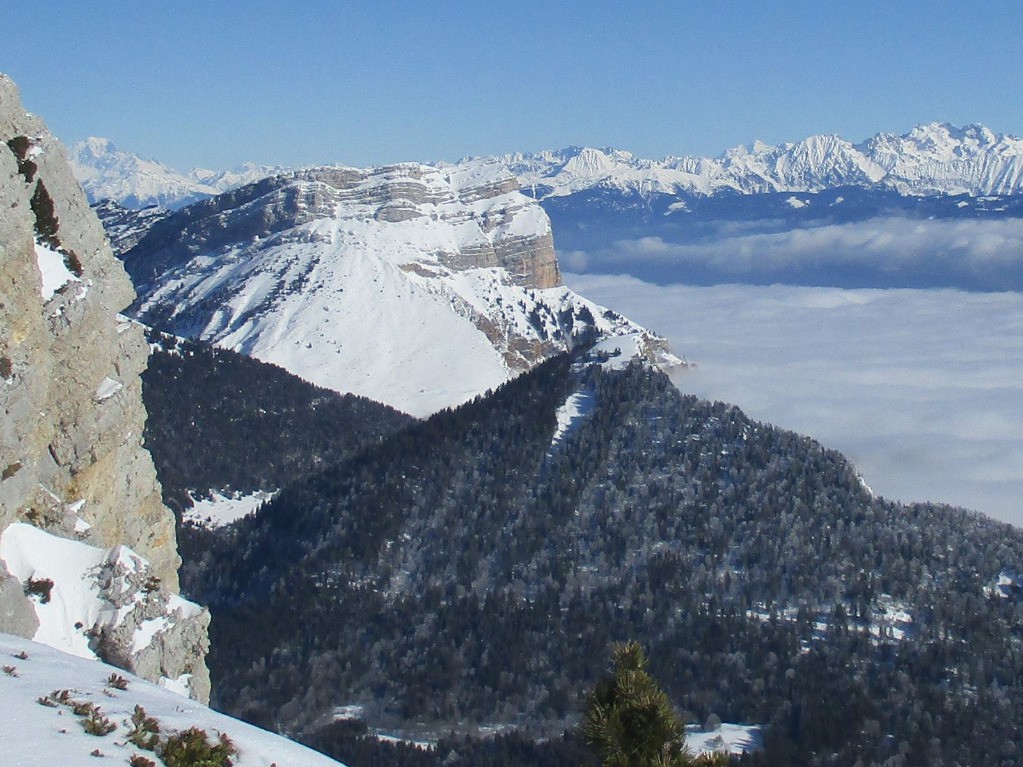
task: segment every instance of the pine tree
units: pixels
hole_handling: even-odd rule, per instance
[[[667,696],[646,670],[647,659],[641,646],[635,640],[614,646],[611,674],[599,682],[590,696],[580,729],[583,740],[598,753],[605,767],[715,767],[729,764],[727,754],[702,755],[694,758],[685,746],[685,723],[675,712]]]
[[[646,671],[647,658],[637,641],[614,645],[612,674],[598,682],[590,697],[581,728],[584,741],[599,754],[604,767],[682,767],[693,763],[684,745],[684,724],[674,712],[666,695]]]

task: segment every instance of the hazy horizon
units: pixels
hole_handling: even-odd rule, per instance
[[[337,163],[362,166],[534,151],[577,145],[619,147],[649,158],[677,155],[715,156],[731,147],[761,140],[773,145],[829,132],[860,141],[881,131],[902,133],[929,121],[987,125],[997,132],[1023,135],[1023,106],[1015,96],[1023,62],[1017,31],[1023,24],[1023,6],[864,2],[842,7],[799,0],[779,7],[740,1],[703,6],[647,1],[631,4],[525,2],[479,8],[458,4],[305,3],[292,7],[261,1],[180,4],[16,2],[0,0],[0,25],[39,33],[11,35],[0,55],[0,69],[18,82],[26,108],[42,116],[56,135],[70,144],[93,134],[184,171],[196,167],[227,169],[245,162],[290,165]]]

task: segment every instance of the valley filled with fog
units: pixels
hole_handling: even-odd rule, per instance
[[[566,282],[574,289],[668,337],[674,350],[697,366],[675,372],[671,378],[685,392],[738,405],[751,417],[804,433],[848,455],[875,493],[903,501],[933,501],[962,505],[1023,527],[1023,393],[1018,372],[1023,368],[1023,293],[974,293],[957,290],[863,289],[734,285],[709,286],[656,285],[625,276],[567,274]]]

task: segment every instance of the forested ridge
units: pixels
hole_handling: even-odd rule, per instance
[[[164,501],[178,513],[192,504],[188,492],[206,495],[210,490],[243,492],[277,489],[326,465],[331,465],[413,422],[413,418],[367,398],[330,391],[302,380],[280,368],[237,353],[147,329],[148,338],[153,349],[147,370],[143,374],[143,396],[148,414],[145,437],[163,487]]]
[[[255,515],[220,531],[182,529],[183,589],[213,610],[211,665],[216,704],[235,715],[287,732],[359,766],[395,756],[392,746],[371,744],[352,723],[330,724],[333,707],[357,704],[370,728],[432,735],[496,724],[520,728],[519,738],[558,734],[576,723],[587,693],[603,672],[612,642],[636,638],[650,653],[650,669],[679,709],[698,722],[714,712],[724,720],[768,724],[766,750],[752,759],[759,764],[1018,764],[1023,710],[1023,599],[1012,580],[1023,564],[1023,532],[970,512],[928,504],[904,506],[871,496],[845,458],[812,440],[750,420],[736,408],[683,395],[662,374],[638,365],[614,372],[564,354],[505,385],[491,395],[387,434],[290,483]],[[595,405],[555,445],[556,410],[574,392],[584,392]],[[421,758],[461,764],[438,750]],[[912,619],[895,624],[890,615],[898,608]],[[538,749],[571,749],[557,739]]]

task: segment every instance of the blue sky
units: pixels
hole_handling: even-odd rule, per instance
[[[557,148],[574,144],[622,147],[651,158],[671,154],[716,155],[730,146],[759,139],[774,143],[831,131],[857,141],[881,130],[903,132],[924,121],[983,122],[996,131],[1023,135],[1023,44],[1023,4],[1016,2],[639,2],[325,2],[198,1],[164,2],[0,0],[0,68],[18,82],[27,108],[42,115],[57,135],[69,143],[91,135],[107,136],[121,147],[185,170],[193,166],[224,168],[247,160],[288,165],[333,162],[367,165],[406,160],[455,160],[462,156]]]

